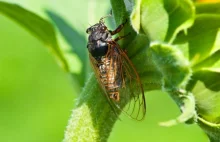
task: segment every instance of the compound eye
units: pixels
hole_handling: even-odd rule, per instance
[[[87,34],[90,34],[91,33],[91,29],[89,27],[86,31]]]

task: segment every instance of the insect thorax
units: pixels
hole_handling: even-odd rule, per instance
[[[94,31],[89,35],[88,40],[89,41],[87,45],[87,47],[89,51],[92,55],[94,57],[105,56],[107,54],[108,50],[108,41],[111,41],[112,39],[111,35],[108,31],[104,31],[96,30],[98,31]]]
[[[97,57],[101,57],[106,55],[108,51],[108,45],[107,43],[100,40],[98,40],[94,42],[89,42],[87,46],[88,49],[91,55],[95,58]]]

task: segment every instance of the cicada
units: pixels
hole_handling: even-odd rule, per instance
[[[106,17],[102,17],[99,22],[92,26],[85,31],[89,34],[87,47],[89,52],[89,58],[93,68],[96,76],[108,100],[113,107],[120,109],[124,112],[130,117],[137,120],[141,120],[144,118],[146,111],[146,106],[143,88],[141,83],[140,78],[134,66],[124,50],[120,46],[117,42],[119,40],[125,38],[125,36],[120,36],[114,39],[112,36],[118,33],[122,30],[125,25],[127,21],[118,26],[115,30],[112,31],[108,29],[103,20]]]

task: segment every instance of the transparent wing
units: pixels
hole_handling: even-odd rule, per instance
[[[119,101],[110,98],[110,95],[108,89],[101,80],[100,77],[100,72],[97,63],[97,62],[90,54],[90,60],[97,79],[110,105],[113,109],[117,116],[118,115],[120,111],[117,110],[120,110],[125,114],[131,118],[137,120],[141,120],[144,118],[146,111],[146,107],[144,93],[142,85],[138,74],[132,63],[126,54],[119,46],[117,43],[113,42],[109,47],[108,52],[105,58],[109,60],[109,62],[111,69],[106,69],[106,74],[111,76],[107,76],[107,82],[109,82],[113,76],[115,81],[112,86],[116,86],[120,84],[119,90],[117,90],[120,98]],[[108,66],[107,64],[106,62],[106,66]],[[114,70],[114,72],[111,71]]]
[[[138,120],[142,120],[144,117],[146,113],[146,106],[144,92],[140,79],[140,78],[135,68],[130,60],[126,54],[119,46],[116,42],[115,44],[110,46],[112,46],[112,51],[108,58],[109,58],[113,61],[111,62],[116,62],[119,67],[117,71],[119,75],[118,76],[117,80],[121,81],[121,86],[119,90],[120,100],[118,101],[111,100],[116,106],[119,110],[120,109],[127,115],[133,119]],[[119,53],[117,54],[113,54],[115,52]]]
[[[112,101],[109,96],[108,91],[103,83],[100,78],[101,74],[100,76],[100,71],[98,66],[98,62],[92,57],[93,56],[89,54],[89,57],[91,65],[94,71],[96,77],[100,86],[102,89],[103,93],[105,96],[107,100],[107,101],[115,114],[118,115],[119,115],[119,113],[116,108],[114,103]],[[108,71],[107,72],[108,74]]]

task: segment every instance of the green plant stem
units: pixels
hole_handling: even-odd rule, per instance
[[[200,117],[198,117],[198,124],[204,131],[208,136],[210,141],[211,142],[219,142],[219,137],[220,131],[219,127],[220,129],[220,124],[210,123],[212,122],[207,121],[204,119]]]
[[[117,114],[118,114],[122,113],[117,109],[113,109],[109,103],[106,97],[103,93],[98,84],[94,75],[92,73],[82,92],[78,99],[76,100],[76,104],[75,108],[72,112],[71,118],[70,119],[65,133],[65,137],[63,141],[64,142],[88,141],[91,142],[106,142],[114,125],[117,120],[119,119]],[[150,78],[145,78],[149,80],[148,83],[144,80],[144,85],[149,86],[147,89],[151,90],[156,89],[158,89],[162,86],[156,82],[155,82]]]
[[[92,73],[85,87],[80,96],[76,102],[76,106],[74,110],[72,111],[72,115],[69,121],[69,123],[66,131],[65,136],[64,142],[88,141],[93,142],[100,142],[107,141],[107,139],[110,133],[113,126],[117,119],[117,117],[112,110],[107,100],[104,95],[101,94],[101,92],[100,88],[99,88],[95,77]]]

